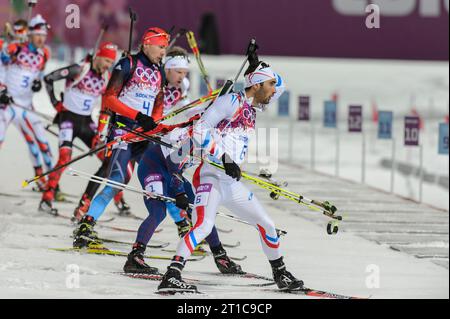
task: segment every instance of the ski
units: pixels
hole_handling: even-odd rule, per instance
[[[46,213],[52,216],[72,221],[73,217],[74,216],[69,216],[59,213],[57,209],[55,209],[54,213]],[[107,223],[111,222],[115,220],[115,217],[109,217],[111,218],[107,218],[97,221],[97,223],[101,223],[98,225],[103,227],[102,223]],[[72,222],[75,224],[77,224],[77,222]]]
[[[325,291],[308,288],[303,288],[305,289],[297,290],[289,290],[271,289],[267,289],[264,291],[271,291],[277,293],[284,293],[291,294],[302,295],[310,297],[314,297],[328,299],[339,299],[343,300],[348,299],[369,299],[367,298],[363,298],[338,294]]]
[[[202,250],[196,251],[198,250],[194,250],[192,254],[192,256],[212,256],[212,253],[207,251]],[[247,256],[237,257],[233,256],[229,256],[230,259],[237,261],[242,261],[247,259],[248,258]],[[176,253],[176,250],[172,249],[162,249],[162,251],[172,253]]]
[[[70,247],[66,248],[48,248],[52,251],[65,252],[78,252],[84,254],[102,255],[115,256],[124,257],[128,257],[128,253],[120,251],[108,249],[109,248],[77,248]],[[172,260],[172,256],[152,255],[144,255],[144,258],[150,259],[167,260]],[[203,260],[207,256],[199,256],[197,257],[192,257],[187,260],[189,261],[199,261]]]
[[[23,194],[15,194],[3,193],[4,192],[0,193],[0,197],[18,198],[22,198],[27,197]],[[62,200],[55,200],[55,202],[61,203],[76,204],[76,202],[68,199],[64,199]],[[27,192],[35,194],[41,196],[42,194],[43,193],[33,190],[26,190]],[[65,194],[64,196],[66,196]]]
[[[195,250],[192,252],[192,256],[212,256],[212,253],[208,251],[202,250],[199,251]],[[232,256],[227,256],[231,259],[237,261],[242,261],[247,259],[247,256],[238,257]],[[174,253],[178,252],[174,249],[163,249],[161,250],[167,253]]]
[[[142,221],[145,219],[143,218],[138,216],[130,212],[126,213],[116,213],[117,216],[123,218],[130,218],[136,220]]]
[[[268,287],[276,283],[258,283],[238,284],[234,284],[227,282],[217,282],[205,280],[187,278],[183,276],[183,280],[189,284],[193,284],[207,286],[222,286],[245,287]],[[145,274],[133,273],[117,272],[117,274],[131,278],[136,279],[148,280],[153,281],[161,281],[164,274]],[[162,294],[161,292],[158,293]],[[169,292],[164,292],[167,293]]]
[[[241,244],[239,240],[238,242],[237,242],[233,244],[226,243],[222,243],[223,247],[230,248],[236,248],[240,246]]]
[[[274,285],[275,283],[273,279],[265,276],[252,273],[247,273],[247,272],[243,274],[228,274],[214,273],[212,274],[217,276],[224,277],[235,277],[249,279],[257,279],[266,281],[270,282],[270,285]]]
[[[222,233],[226,233],[227,234],[233,232],[233,230],[231,229],[223,229],[216,226],[217,231]]]
[[[103,225],[97,225],[100,226],[102,228],[113,230],[121,232],[136,233],[137,233],[137,230],[129,229],[115,226]],[[154,233],[159,233],[163,231],[163,228],[157,228]]]
[[[100,238],[98,239],[102,242],[116,244],[131,246],[135,243],[115,240],[104,238]],[[149,244],[146,246],[147,248],[158,249],[162,249],[169,246],[171,244],[168,242],[163,242],[159,244]]]
[[[249,273],[242,275],[227,275],[217,274],[218,276],[225,277],[236,277],[258,279],[269,280],[272,282],[263,283],[237,284],[233,284],[226,282],[215,282],[196,279],[191,279],[183,276],[183,280],[187,283],[208,286],[222,286],[245,287],[263,287],[275,285],[275,282],[271,279],[267,277]],[[300,290],[291,291],[276,289],[265,289],[262,291],[268,291],[278,293],[285,293],[303,295],[310,297],[315,297],[329,299],[367,299],[358,297],[338,294],[325,291],[307,288]],[[161,281],[163,274],[131,274],[130,273],[116,273],[130,278],[157,281]],[[179,292],[169,292],[158,292],[156,293],[165,295],[167,294],[172,295]],[[205,293],[197,292],[203,294]]]
[[[2,197],[17,198],[23,198],[23,196],[18,194],[12,194],[0,192],[0,196]]]
[[[103,243],[119,244],[120,245],[132,246],[135,244],[134,243],[109,239],[105,238],[98,238],[97,240],[91,239],[93,238],[85,237],[83,236],[84,239],[90,242],[95,245],[103,245]],[[145,247],[155,249],[161,249],[166,247],[170,245],[170,243],[168,242],[162,242],[159,244],[149,244]],[[69,237],[73,239],[73,235]]]
[[[70,199],[78,200],[82,197],[80,196],[71,194],[63,192],[59,192],[59,194],[63,197],[72,198]],[[42,196],[42,191],[38,190],[34,188],[30,188],[32,189],[23,189],[20,191],[25,192]],[[65,202],[69,200],[59,200],[61,201],[56,200],[54,201],[61,202]],[[72,203],[72,201],[69,202]]]
[[[158,291],[154,292],[154,294],[162,296],[173,296],[178,294],[181,295],[206,295],[206,294],[199,291],[192,292],[188,291],[178,291],[173,290],[169,291]]]
[[[215,272],[211,273],[207,272],[192,272],[194,273],[210,275],[212,275],[220,277],[240,278],[249,279],[257,279],[266,281],[270,283],[269,285],[274,285],[275,283],[273,279],[273,278],[268,277],[261,275],[246,272],[242,274],[224,274]]]

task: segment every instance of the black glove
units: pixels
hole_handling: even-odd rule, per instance
[[[175,203],[177,207],[183,210],[188,210],[189,208],[189,200],[186,194],[185,193],[181,193],[175,197],[176,201],[176,203]]]
[[[36,79],[35,79],[32,84],[32,87],[31,88],[33,92],[39,92],[41,90],[42,86],[42,84],[40,80]]]
[[[240,167],[230,158],[228,154],[224,153],[222,157],[223,166],[224,166],[226,174],[234,179],[238,181],[240,180],[242,175]]]
[[[12,102],[12,98],[11,97],[8,93],[6,88],[4,88],[0,90],[0,105],[5,105],[5,106],[11,103]]]
[[[140,112],[139,112],[136,117],[135,119],[139,125],[140,126],[143,128],[144,132],[150,131],[156,128],[157,126],[157,125],[152,117],[146,115]]]

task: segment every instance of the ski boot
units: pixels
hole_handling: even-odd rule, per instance
[[[180,238],[184,238],[185,235],[189,232],[191,228],[191,224],[189,223],[187,219],[183,219],[182,221],[178,222],[175,223],[177,227],[178,231],[178,234]]]
[[[60,202],[65,202],[67,200],[64,194],[60,189],[59,185],[57,185],[57,186],[54,193],[55,195],[54,194],[55,198],[55,201]]]
[[[128,256],[128,258],[123,268],[124,272],[127,273],[150,274],[159,274],[158,268],[152,267],[146,264],[144,260],[144,254],[146,246],[140,243],[135,243],[132,250]]]
[[[44,177],[42,177],[36,180],[36,186],[32,187],[32,190],[35,192],[44,192],[46,191],[47,179]],[[39,176],[43,174],[44,172],[41,166],[33,168],[35,169],[35,176]]]
[[[197,287],[194,285],[188,284],[182,279],[181,275],[181,271],[183,270],[185,262],[184,258],[179,256],[175,256],[171,264],[167,269],[167,271],[163,277],[161,282],[158,288],[158,292],[164,294],[187,293],[198,293]]]
[[[52,201],[42,200],[41,201],[38,208],[39,212],[43,212],[54,216],[58,215],[58,210],[52,206]]]
[[[245,274],[240,265],[237,264],[228,257],[226,252],[224,248],[221,245],[217,247],[211,247],[211,250],[213,254],[216,265],[219,270],[222,274]]]
[[[91,203],[91,200],[89,199],[87,194],[83,194],[83,195],[77,207],[74,211],[73,216],[71,219],[72,222],[80,222],[81,220],[88,211]]]
[[[283,256],[278,259],[270,262],[272,268],[274,281],[275,281],[279,289],[283,291],[291,291],[302,290],[304,286],[303,281],[296,278],[289,272],[286,269],[286,267],[283,261]]]
[[[103,249],[102,242],[98,239],[98,235],[94,228],[96,222],[92,216],[84,216],[81,220],[78,227],[74,230],[74,234],[73,247],[76,248],[86,248],[99,249]]]
[[[123,197],[119,200],[114,202],[119,212],[119,216],[128,216],[131,214],[131,210],[130,206],[124,201]]]

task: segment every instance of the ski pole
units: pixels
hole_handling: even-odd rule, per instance
[[[215,90],[208,94],[174,111],[170,113],[155,123],[161,123],[159,122],[165,121],[174,117],[185,111],[186,111],[206,102],[216,98],[220,91],[221,90]]]
[[[213,90],[209,80],[209,76],[201,58],[200,52],[194,33],[190,31],[186,33],[187,40],[190,47],[195,57],[201,73],[204,81],[206,84],[208,88],[210,94]]]
[[[32,17],[33,8],[36,6],[38,1],[36,0],[28,0],[28,15],[27,19],[28,25]]]
[[[234,82],[236,82],[243,70],[247,61],[248,61],[249,56],[255,53],[258,47],[255,39],[252,39],[249,44],[247,49],[246,58],[236,76],[234,81],[228,80],[226,83],[221,89],[215,90],[191,103],[181,108],[170,113],[159,121],[155,122],[158,123],[170,119],[181,113],[198,105],[212,100],[212,102],[205,109],[212,105],[215,99],[219,96],[225,95],[225,94],[229,93],[233,86]]]
[[[326,216],[332,219],[341,221],[343,216],[337,216],[335,215],[337,208],[328,202],[322,202],[309,199],[299,194],[289,191],[270,183],[242,172],[242,177],[245,179],[262,188],[276,193],[285,198],[300,204],[312,210],[323,213]],[[155,137],[147,135],[141,132],[125,127],[120,127],[130,133],[132,133],[139,137],[174,150],[179,150],[178,148]],[[222,170],[226,169],[222,166],[206,159],[196,156],[188,155],[191,157],[199,159],[206,162],[211,165]]]
[[[101,145],[94,149],[87,152],[87,153],[79,155],[79,156],[66,163],[52,169],[40,175],[34,177],[30,179],[23,181],[22,186],[24,188],[28,186],[29,184],[34,182],[52,173],[68,166],[88,156],[98,153],[98,152],[107,148],[111,148],[114,145],[121,142],[125,142],[135,137],[135,135],[130,133],[123,136],[118,137],[111,141],[105,144]]]
[[[14,100],[12,98],[12,103],[13,105],[10,104],[11,107],[14,106],[34,114],[51,123],[53,122],[53,117],[50,116],[41,112],[16,104]]]
[[[167,47],[166,51],[169,51],[175,44],[178,39],[185,34],[186,34],[187,30],[182,28],[177,33],[171,40],[168,47]]]
[[[100,45],[100,43],[104,35],[107,31],[109,27],[106,23],[102,24],[100,32],[95,43],[94,49],[92,55],[92,61],[94,60],[97,54],[98,49]]]
[[[51,125],[47,125],[43,127],[45,128],[44,129],[52,135],[59,138],[59,134],[54,131],[51,129]],[[72,143],[73,148],[74,148],[82,152],[86,151],[85,150],[78,146],[79,145],[73,144]]]
[[[134,24],[137,20],[137,14],[133,11],[131,7],[129,7],[130,24],[129,35],[128,51],[123,55],[131,54],[133,38]]]
[[[105,178],[104,178],[73,169],[69,167],[67,174],[72,176],[76,176],[82,178],[101,184],[105,184],[110,187],[122,190],[127,190],[147,197],[153,199],[165,202],[172,203],[176,203],[176,200],[173,198],[165,196],[160,194],[154,193],[128,185]],[[216,214],[228,219],[231,219],[240,223],[246,224],[252,226],[254,226],[245,221],[230,215],[219,212]],[[276,229],[278,235],[286,235],[287,231],[279,229]],[[189,204],[190,209],[194,209],[195,208],[193,204]]]
[[[7,41],[13,38],[14,34],[13,28],[10,22],[6,22],[4,26],[3,34]]]
[[[219,97],[228,94],[232,89],[234,85],[237,81],[243,70],[249,58],[252,54],[255,54],[258,48],[258,44],[257,46],[256,41],[253,37],[250,41],[248,48],[247,47],[246,57],[241,66],[241,67],[238,72],[234,79],[235,80],[228,80],[222,88],[220,94],[219,92]]]

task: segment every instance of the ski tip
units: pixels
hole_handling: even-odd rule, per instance
[[[26,188],[29,184],[29,182],[24,180],[22,183],[22,188]]]

